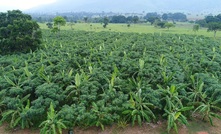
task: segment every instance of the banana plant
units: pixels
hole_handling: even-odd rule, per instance
[[[164,71],[161,73],[163,78],[163,83],[164,85],[168,85],[168,83],[172,81],[175,73],[168,74]]]
[[[160,86],[158,85],[159,88],[162,95],[162,99],[161,100],[165,102],[165,106],[164,109],[168,109],[166,110],[170,111],[175,107],[183,107],[183,105],[179,97],[180,97],[177,90],[176,86],[174,85],[171,86],[166,88],[167,89],[164,89]]]
[[[74,96],[78,96],[79,99],[80,93],[80,86],[82,82],[82,75],[78,75],[80,74],[78,72],[75,76],[74,83],[73,85],[69,85],[66,89],[65,92],[66,95],[67,93],[67,98],[72,98]]]
[[[20,88],[24,85],[22,84],[21,83],[21,79],[19,76],[18,80],[14,80],[14,81],[10,79],[10,78],[5,75],[4,76],[4,77],[6,81],[11,87],[12,88]]]
[[[154,114],[151,109],[152,108],[153,110],[154,106],[152,103],[145,102],[145,96],[143,99],[141,95],[142,91],[140,88],[140,91],[136,94],[132,92],[130,92],[130,99],[128,103],[129,107],[130,108],[122,112],[122,114],[125,114],[127,119],[132,121],[132,125],[133,127],[136,121],[137,121],[140,126],[141,126],[143,120],[144,121],[150,122],[151,120],[156,118]]]
[[[215,92],[211,95],[211,97],[204,95],[202,95],[200,96],[201,100],[200,102],[193,102],[193,104],[197,106],[195,110],[194,109],[193,114],[197,112],[201,115],[202,115],[202,120],[208,119],[210,123],[213,127],[214,123],[213,125],[213,118],[217,118],[221,120],[221,116],[217,113],[216,113],[213,111],[221,112],[221,108],[220,106],[221,102],[221,98],[219,99],[216,98],[217,93],[218,94],[220,94],[221,91],[217,89],[217,90],[213,91]]]
[[[94,102],[92,102],[92,112],[95,113],[97,119],[91,124],[95,124],[97,127],[101,127],[102,130],[104,130],[105,115],[108,114],[100,110],[96,103]]]
[[[47,120],[43,121],[39,126],[41,128],[40,133],[41,134],[62,134],[62,129],[66,129],[67,128],[65,124],[66,123],[68,122],[64,121],[63,120],[58,118],[58,114],[55,111],[52,103],[51,102],[49,109],[49,111],[47,113]]]
[[[14,128],[18,126],[19,125],[20,125],[22,129],[27,128],[28,128],[33,125],[33,124],[30,119],[30,117],[28,117],[28,112],[30,108],[30,101],[27,99],[31,96],[29,95],[27,95],[21,99],[20,100],[18,95],[17,98],[19,101],[17,108],[18,109],[12,109],[6,110],[6,111],[2,113],[2,118],[0,122],[0,125],[5,121],[8,119],[10,120],[10,128]],[[26,106],[23,105],[23,104],[26,100],[27,102]]]
[[[190,92],[187,93],[189,99],[191,99],[191,102],[197,102],[201,101],[201,99],[206,97],[206,92],[203,92],[204,82],[201,80],[196,79],[198,80],[196,80],[193,75],[190,76],[192,88],[189,88]]]
[[[168,133],[173,129],[173,127],[177,134],[178,132],[178,128],[177,124],[178,122],[182,124],[187,125],[188,123],[187,119],[183,114],[183,112],[188,111],[194,108],[193,106],[189,107],[175,108],[174,108],[169,111],[166,109],[164,109],[165,113],[163,114],[164,118],[166,115],[167,119],[167,129]]]
[[[170,129],[175,129],[176,133],[178,133],[178,128],[177,123],[180,122],[182,124],[187,125],[188,123],[186,117],[182,113],[190,110],[194,108],[193,106],[184,107],[181,100],[177,89],[175,85],[171,85],[173,86],[167,87],[167,89],[163,89],[162,87],[158,86],[160,89],[162,96],[163,96],[162,100],[163,102],[161,103],[165,103],[165,105],[164,109],[163,109],[165,113],[162,115],[165,117],[167,117],[167,129],[168,133],[172,130]]]

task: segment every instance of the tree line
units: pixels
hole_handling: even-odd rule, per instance
[[[196,21],[197,24],[202,27],[207,27],[208,29],[206,30],[214,32],[214,38],[216,35],[217,31],[220,31],[221,29],[221,14],[220,14],[213,16],[214,15],[209,15],[204,18],[204,19]]]
[[[31,15],[33,19],[34,20],[41,23],[48,22],[53,22],[53,18],[54,18],[57,16],[61,16],[68,22],[76,22],[74,23],[81,22],[100,23],[101,23],[104,17],[108,17],[108,18],[110,21],[110,23],[135,23],[140,22],[140,23],[144,22],[148,22],[153,23],[156,19],[160,20],[169,21],[187,21],[187,16],[183,13],[166,13],[162,14],[162,15],[155,12],[151,12],[144,15],[142,14],[125,14],[105,13],[88,13],[82,12],[84,13],[65,13],[53,15],[47,14],[31,14]]]

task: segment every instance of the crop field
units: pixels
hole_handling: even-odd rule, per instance
[[[220,118],[218,111],[221,110],[221,43],[209,37],[199,35],[201,30],[196,34],[189,35],[187,30],[182,32],[186,34],[170,34],[177,33],[177,28],[166,30],[158,30],[163,32],[154,33],[156,29],[148,27],[146,32],[143,25],[133,25],[129,28],[125,26],[111,24],[104,30],[101,25],[97,30],[102,32],[94,32],[94,27],[101,24],[93,24],[86,27],[87,24],[76,24],[73,30],[61,31],[60,37],[48,30],[43,30],[43,44],[38,50],[24,54],[19,54],[0,56],[0,113],[3,112],[1,123],[5,121],[9,123],[11,128],[19,125],[23,128],[32,127],[37,127],[48,118],[52,116],[63,123],[69,128],[75,126],[86,127],[95,126],[105,129],[105,126],[115,124],[122,128],[130,124],[135,124],[142,125],[143,122],[156,122],[160,120],[167,120],[167,131],[176,130],[182,124],[187,124],[187,121],[199,116],[213,124],[213,117]],[[203,34],[214,35],[202,31]],[[132,28],[136,26],[137,32]],[[121,33],[120,30],[129,32]],[[85,27],[86,31],[82,31]]]

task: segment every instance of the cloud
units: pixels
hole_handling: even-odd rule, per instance
[[[32,8],[40,5],[49,4],[56,2],[56,0],[0,0],[1,5],[0,6],[0,11],[3,10],[7,10],[18,9],[23,10]]]

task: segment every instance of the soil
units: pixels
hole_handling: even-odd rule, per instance
[[[166,122],[164,121],[162,122],[157,122],[156,124],[150,123],[145,123],[141,126],[143,127],[137,126],[135,126],[133,127],[129,125],[124,128],[121,128],[117,127],[117,125],[110,126],[105,128],[105,130],[103,131],[99,128],[95,127],[87,128],[88,129],[78,128],[74,128],[74,134],[167,134],[166,129]],[[221,120],[215,119],[214,120],[214,126],[211,126],[209,122],[205,122],[200,120],[195,119],[192,121],[190,121],[188,126],[180,126],[179,129],[179,134],[221,134]],[[39,130],[24,129],[24,130],[19,129],[11,130],[7,130],[7,125],[5,124],[2,126],[0,126],[0,134],[39,134]],[[64,132],[63,130],[63,134],[68,134],[68,132],[66,129]],[[173,131],[171,131],[170,134],[177,134]]]

